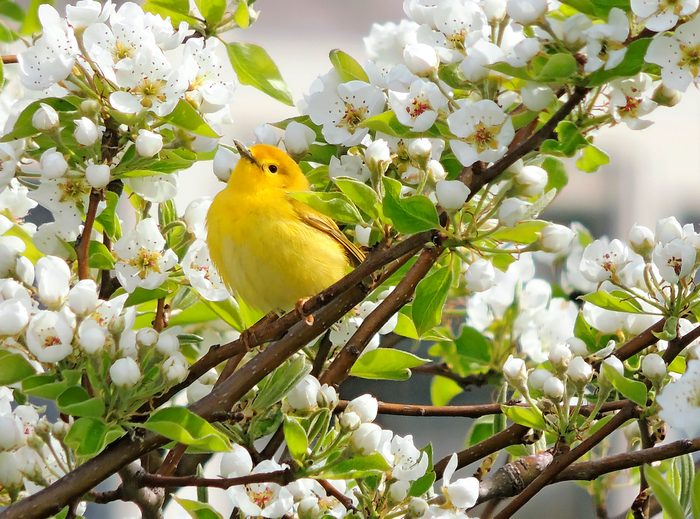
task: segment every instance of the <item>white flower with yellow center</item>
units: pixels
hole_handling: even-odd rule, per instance
[[[75,326],[75,317],[68,309],[58,311],[42,310],[32,317],[26,331],[26,346],[39,362],[51,363],[60,361],[72,353],[72,343]]]
[[[629,21],[625,12],[618,8],[612,8],[609,14],[607,24],[597,24],[586,30],[587,43],[586,47],[587,59],[584,70],[589,73],[603,67],[608,70],[618,65],[623,59],[627,49],[624,43],[629,35]]]
[[[156,221],[151,218],[146,218],[138,223],[135,228],[117,241],[114,246],[114,250],[119,259],[115,267],[117,278],[126,291],[131,293],[138,287],[149,289],[154,289],[160,286],[168,277],[168,272],[177,262],[177,255],[170,249],[164,250],[165,241],[158,228]]]
[[[216,270],[213,266],[207,246],[205,241],[197,239],[190,246],[182,261],[182,268],[185,275],[194,289],[204,298],[211,301],[222,301],[228,298],[229,294]]]
[[[688,16],[697,11],[699,3],[698,0],[631,0],[631,6],[632,10],[638,17],[642,18],[647,29],[658,32],[669,30],[677,23],[680,16]]]
[[[431,13],[432,23],[422,25],[418,30],[418,41],[435,47],[442,62],[453,63],[460,61],[466,55],[466,49],[484,36],[484,28],[488,26],[485,15],[476,2],[467,2],[463,0],[447,0],[436,4]]]
[[[654,38],[648,48],[645,58],[647,62],[661,66],[661,77],[665,86],[676,90],[685,91],[691,83],[696,82],[700,79],[700,16],[696,16],[688,22],[678,27],[671,36],[658,36]]]
[[[235,84],[225,79],[230,75],[224,68],[222,61],[218,58],[217,49],[222,46],[218,39],[214,38],[205,39],[199,38],[194,38],[186,41],[184,61],[181,68],[184,79],[188,84],[185,98],[200,110],[206,113],[217,111],[232,101]]]
[[[436,84],[426,80],[418,79],[412,83],[408,92],[399,92],[389,91],[389,103],[399,122],[417,132],[426,131],[432,126],[441,111],[447,110],[448,99],[441,93],[439,88]]]
[[[691,360],[687,365],[686,371],[681,378],[664,387],[656,399],[661,408],[659,415],[671,428],[681,431],[689,438],[697,438],[700,434],[700,360]]]
[[[460,102],[460,108],[448,116],[447,120],[450,131],[460,140],[450,140],[450,146],[457,159],[465,166],[469,166],[478,161],[493,162],[504,156],[510,143],[514,136],[514,128],[511,120],[507,115],[497,104],[490,100],[471,102],[465,100]]]
[[[657,107],[657,103],[650,99],[652,87],[652,81],[650,76],[641,72],[636,76],[628,78],[620,79],[611,82],[610,107],[614,119],[619,122],[623,122],[631,129],[636,130],[643,129],[654,123],[640,118],[648,114]]]
[[[292,494],[287,488],[275,483],[265,482],[233,486],[228,489],[227,493],[234,505],[247,517],[258,517],[275,518],[282,517],[290,511],[294,502]],[[272,460],[263,460],[249,474],[266,473],[285,469],[287,465],[281,465]],[[228,477],[245,476],[245,473],[237,473]]]
[[[56,229],[58,237],[68,241],[74,239],[82,223],[82,212],[87,206],[88,197],[90,192],[90,186],[83,177],[66,176],[56,179],[44,179],[37,189],[30,193],[29,197],[51,212],[57,225]]]

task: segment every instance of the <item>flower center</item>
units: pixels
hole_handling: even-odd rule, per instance
[[[463,29],[459,31],[451,34],[446,37],[447,41],[450,45],[450,46],[456,50],[463,51],[465,50],[466,29]]]
[[[667,261],[667,265],[671,267],[674,271],[677,276],[681,276],[680,275],[682,268],[682,258],[678,258],[674,256],[671,256]]]
[[[129,58],[133,56],[134,52],[133,46],[126,44],[122,40],[117,40],[112,51],[113,57],[115,58],[115,62],[125,58]]]
[[[413,118],[416,118],[425,112],[432,109],[432,108],[428,100],[423,96],[416,96],[406,108],[406,112]]]
[[[166,83],[164,80],[153,80],[145,77],[140,84],[134,88],[134,92],[141,97],[141,105],[145,108],[149,108],[153,106],[154,101],[164,102],[166,99],[166,95],[162,91]]]
[[[658,13],[666,11],[671,10],[676,14],[679,14],[682,9],[683,5],[682,6],[682,1],[678,0],[661,0],[659,3],[659,10],[656,12]]]
[[[77,203],[81,203],[84,197],[89,194],[90,190],[87,184],[80,179],[67,179],[67,180],[58,184],[60,196],[59,201],[63,203],[68,202]]]
[[[364,119],[367,111],[367,107],[356,107],[346,102],[345,108],[345,112],[340,122],[340,126],[344,126],[353,131]]]
[[[681,68],[686,68],[690,69],[692,76],[697,77],[700,72],[700,45],[691,46],[682,44],[680,43],[681,57],[677,65]]]
[[[44,347],[47,348],[49,347],[58,345],[62,343],[62,342],[59,337],[50,335],[44,338]]]
[[[272,499],[274,495],[273,490],[269,486],[265,486],[262,490],[254,491],[249,490],[249,496],[256,505],[261,508],[265,508]]]
[[[146,277],[149,271],[160,272],[160,268],[159,261],[161,257],[161,253],[149,250],[143,247],[141,247],[135,257],[128,261],[129,265],[136,267],[139,271],[139,276],[142,280]]]
[[[609,252],[605,252],[602,256],[601,266],[604,270],[609,272],[613,272],[615,268],[615,260],[617,256],[615,253]]]
[[[641,102],[641,100],[632,97],[626,96],[626,104],[618,110],[627,115],[634,117]]]
[[[471,135],[467,137],[466,142],[474,145],[479,153],[480,153],[489,149],[495,149],[499,146],[496,137],[500,129],[500,125],[486,126],[483,122],[479,122],[476,126],[474,131]]]

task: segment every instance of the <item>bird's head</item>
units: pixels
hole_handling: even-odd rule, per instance
[[[265,144],[258,144],[248,148],[238,141],[233,141],[239,152],[240,158],[230,177],[229,185],[238,190],[249,190],[253,192],[266,189],[276,189],[288,192],[309,190],[309,184],[298,164],[284,151],[276,147]]]

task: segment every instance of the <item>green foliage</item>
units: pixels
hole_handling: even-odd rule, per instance
[[[0,385],[8,385],[23,381],[28,377],[35,374],[35,370],[29,362],[22,355],[4,350],[0,350]]]
[[[7,142],[33,136],[39,134],[39,130],[35,129],[32,123],[32,118],[35,112],[40,108],[42,103],[50,106],[58,112],[75,112],[77,109],[77,105],[70,101],[64,98],[59,98],[49,97],[30,103],[20,114],[14,124],[13,129],[1,138],[0,142]]]
[[[297,419],[290,417],[284,418],[283,429],[285,441],[291,455],[297,462],[301,463],[307,453],[309,442],[306,432]]]
[[[537,411],[530,407],[512,406],[502,405],[501,408],[506,417],[513,422],[531,428],[538,430],[545,430],[547,427],[541,412]]]
[[[463,392],[462,388],[455,380],[440,376],[434,376],[431,381],[430,394],[432,405],[439,406],[447,405],[452,399]]]
[[[65,414],[82,417],[100,418],[104,415],[105,405],[102,399],[91,397],[85,389],[81,386],[76,386],[67,387],[57,398],[56,402],[59,409]]]
[[[279,101],[290,106],[294,104],[291,94],[276,65],[265,50],[256,44],[239,42],[234,42],[226,45],[229,59],[234,70],[241,84],[252,86]]]
[[[212,506],[205,502],[190,500],[175,496],[171,498],[176,501],[188,514],[193,519],[223,519],[220,513],[215,510]]]
[[[436,270],[419,282],[416,288],[415,295],[412,307],[412,318],[416,328],[417,333],[421,336],[426,332],[438,325],[442,320],[442,313],[452,282],[452,270],[449,265]]]
[[[644,465],[644,473],[650,487],[666,515],[671,519],[684,519],[685,515],[678,499],[671,487],[659,471],[650,465]]]
[[[376,192],[370,187],[363,183],[353,179],[341,177],[334,180],[335,184],[341,192],[345,194],[358,209],[373,219],[379,218],[380,214],[380,201]]]
[[[370,82],[366,73],[360,64],[348,54],[338,49],[334,49],[329,54],[329,58],[334,68],[340,77],[341,81],[345,82],[353,80],[358,80],[366,82]]]
[[[385,193],[383,204],[384,215],[390,219],[394,227],[399,232],[409,234],[440,227],[436,207],[427,197],[420,195],[402,198],[400,193],[401,189],[401,183],[386,176],[383,180]]]
[[[342,460],[324,467],[317,477],[325,479],[358,479],[380,474],[389,470],[390,468],[384,456],[377,452],[369,455],[361,456],[357,456]]]
[[[296,356],[286,361],[271,374],[266,377],[258,386],[259,390],[254,400],[251,405],[251,409],[260,411],[265,410],[281,400],[300,380],[310,372],[311,367],[302,356]]]
[[[187,101],[180,99],[171,113],[162,117],[163,121],[198,135],[211,138],[218,138],[219,136],[205,121],[198,111]]]
[[[183,21],[194,27],[200,27],[201,25],[196,18],[190,15],[190,8],[188,0],[145,0],[143,4],[143,9],[148,12],[161,15],[164,18],[169,17],[174,27],[176,27]]]
[[[349,373],[353,376],[368,379],[403,380],[407,380],[411,374],[410,369],[424,364],[428,361],[406,351],[387,348],[380,348],[364,353],[355,363]]]
[[[644,65],[644,59],[648,48],[653,38],[641,38],[630,43],[625,54],[624,58],[620,64],[608,70],[601,69],[591,74],[588,78],[588,86],[599,86],[613,79],[620,77],[628,77],[633,76],[640,72]]]
[[[108,425],[99,419],[87,417],[80,417],[72,425],[64,441],[71,448],[75,451],[78,456],[86,457],[90,457],[95,455],[102,451],[108,444],[123,436],[125,432],[120,426],[114,425]]]
[[[301,201],[314,209],[342,223],[352,224],[363,223],[363,219],[358,210],[353,203],[345,194],[338,192],[297,192],[288,194],[291,198]]]
[[[589,173],[597,171],[600,167],[609,163],[610,161],[609,156],[602,150],[591,144],[589,144],[582,149],[581,156],[576,162],[576,166],[581,170]]]
[[[481,364],[488,364],[491,360],[491,343],[484,335],[474,328],[467,326],[463,326],[459,336],[455,341],[456,348],[459,355],[471,361]]]
[[[227,4],[226,0],[195,0],[196,5],[206,22],[208,27],[216,27],[222,19],[225,13]],[[247,7],[245,2],[241,2],[245,9],[246,14],[247,12]]]
[[[183,407],[170,407],[156,410],[141,426],[146,429],[182,444],[195,448],[200,451],[211,452],[227,452],[231,447],[228,438],[207,421]]]
[[[601,366],[605,378],[611,382],[614,388],[627,398],[643,407],[647,405],[648,391],[645,384],[639,381],[628,378],[618,372],[611,366],[604,363]]]
[[[580,299],[607,310],[630,313],[639,313],[643,311],[640,304],[627,293],[620,291],[610,291],[599,290],[595,292],[581,296]]]

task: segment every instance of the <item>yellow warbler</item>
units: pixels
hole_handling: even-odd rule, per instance
[[[309,183],[297,163],[283,151],[273,146],[258,144],[249,149],[235,141],[241,157],[232,172],[226,188],[215,196],[207,215],[208,245],[213,263],[229,289],[251,306],[266,313],[291,310],[302,299],[313,295],[328,287],[346,274],[353,264],[363,260],[363,252],[348,240],[333,220],[301,202],[289,197],[288,193],[309,190]]]

